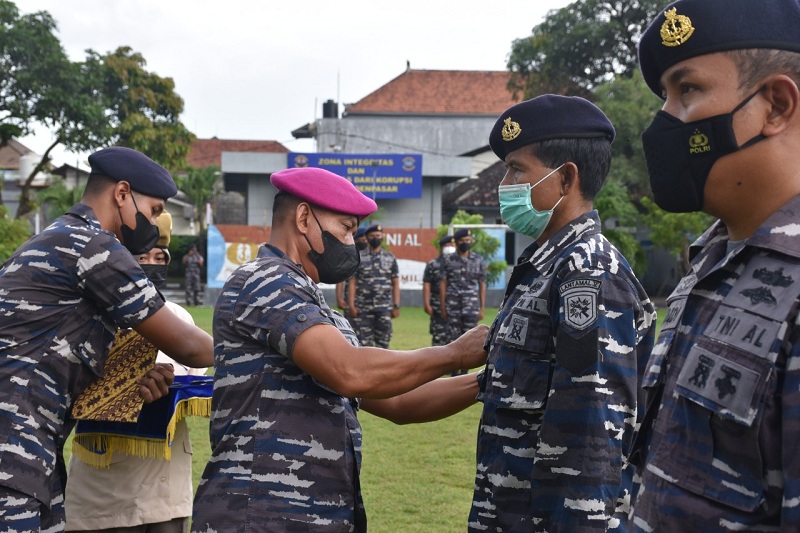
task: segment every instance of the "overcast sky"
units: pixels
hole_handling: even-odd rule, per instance
[[[292,139],[291,131],[320,117],[323,102],[332,98],[341,104],[354,103],[401,74],[409,61],[412,69],[504,70],[513,39],[528,36],[549,10],[566,6],[573,0],[409,0],[393,3],[374,0],[15,0],[20,12],[49,11],[58,25],[57,36],[72,61],[83,60],[86,48],[105,53],[125,45],[142,54],[150,72],[175,79],[176,91],[186,102],[181,120],[198,138],[277,140],[293,151],[314,151],[313,141]],[[40,154],[50,143],[49,133],[41,131],[20,141]],[[77,156],[54,151],[55,164],[76,163]]]

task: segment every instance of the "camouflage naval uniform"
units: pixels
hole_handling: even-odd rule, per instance
[[[651,439],[642,476],[642,488],[635,505],[633,522],[635,531],[798,531],[800,527],[800,353],[800,298],[800,236],[797,231],[800,197],[796,197],[768,219],[747,241],[730,245],[725,226],[717,222],[692,246],[692,268],[668,298],[669,310],[647,368],[644,384],[649,409],[642,427],[648,429],[636,443]]]
[[[340,396],[295,365],[291,357],[297,337],[311,326],[323,324],[338,328],[355,347],[359,343],[347,320],[328,307],[319,288],[280,250],[266,244],[260,248],[257,259],[238,268],[224,285],[214,313],[215,368],[210,432],[212,453],[194,499],[192,531],[315,531],[319,532],[366,531],[366,517],[360,490],[361,428],[356,417],[357,401]]]
[[[458,253],[447,254],[442,260],[442,278],[446,279],[447,284],[445,296],[445,309],[447,313],[447,322],[449,339],[455,339],[478,324],[480,308],[479,283],[485,283],[486,277],[486,271],[481,254],[470,251],[464,258]]]
[[[427,263],[423,275],[423,283],[429,283],[431,288],[430,293],[429,303],[432,309],[429,324],[429,332],[432,336],[432,346],[446,345],[449,341],[449,337],[447,333],[447,322],[441,317],[440,300],[440,294],[439,290],[442,273],[442,266],[443,256],[440,255]]]
[[[624,531],[632,492],[632,468],[627,461],[639,407],[637,399],[640,377],[654,338],[655,310],[624,258],[600,233],[600,222],[594,210],[572,221],[539,247],[535,243],[524,251],[510,279],[504,302],[490,331],[487,369],[478,399],[484,403],[478,438],[475,490],[468,526],[469,531],[526,532]]]
[[[0,378],[4,384],[0,389],[0,487],[34,498],[50,509],[42,512],[42,529],[55,525],[54,530],[64,530],[63,490],[66,475],[61,449],[74,424],[69,415],[72,402],[92,379],[100,375],[117,327],[134,327],[160,310],[164,302],[135,259],[113,234],[102,229],[92,209],[82,204],[77,204],[46,229],[23,244],[0,269]],[[28,529],[24,522],[16,522],[7,514],[0,518],[3,528]],[[38,514],[30,519],[38,521]]]
[[[381,249],[376,253],[369,250],[361,251],[359,268],[355,275],[356,283],[354,301],[359,314],[351,321],[362,345],[388,348],[393,332],[391,314],[394,305],[392,280],[399,276],[398,266],[395,256],[387,250]]]
[[[203,303],[200,295],[202,290],[201,271],[201,265],[203,258],[199,255],[199,251],[194,255],[186,255],[185,272],[185,297],[186,305],[191,306],[197,306]]]

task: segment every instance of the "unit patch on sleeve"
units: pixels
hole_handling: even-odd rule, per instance
[[[598,280],[586,279],[574,279],[560,285],[558,291],[563,303],[565,322],[572,327],[579,330],[586,329],[596,321],[598,314],[598,295],[602,282]]]

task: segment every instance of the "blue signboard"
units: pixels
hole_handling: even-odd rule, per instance
[[[346,178],[360,191],[367,196],[374,199],[422,198],[422,154],[355,154],[333,153],[288,153],[288,167],[316,167],[323,168]]]

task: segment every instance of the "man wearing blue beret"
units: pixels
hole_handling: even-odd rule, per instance
[[[646,83],[665,103],[641,137],[656,204],[671,212],[703,211],[719,219],[691,246],[691,268],[668,299],[669,308],[643,379],[648,408],[637,439],[635,458],[643,483],[634,504],[633,531],[800,531],[800,352],[800,170],[800,4],[795,0],[682,0],[669,5],[645,30],[639,48],[639,61]]]
[[[484,403],[478,435],[475,486],[468,527],[471,532],[547,532],[625,531],[633,487],[633,469],[627,462],[641,406],[638,396],[642,372],[653,341],[656,317],[653,305],[620,252],[600,232],[601,224],[592,202],[609,174],[614,128],[601,110],[584,98],[543,95],[511,107],[500,116],[490,134],[490,146],[508,168],[498,190],[501,215],[512,230],[535,240],[519,257],[488,340],[489,359],[478,399]]]
[[[114,146],[89,155],[91,172],[81,201],[39,234],[20,246],[0,269],[0,411],[0,522],[4,531],[60,531],[64,529],[63,491],[65,480],[62,449],[75,421],[69,417],[73,401],[96,377],[102,376],[109,348],[118,328],[131,328],[175,360],[190,367],[207,367],[213,365],[213,341],[207,333],[173,315],[134,257],[149,250],[160,238],[155,218],[165,209],[165,201],[178,191],[168,171],[138,151]],[[158,366],[139,379],[140,393],[146,402],[165,395],[173,377],[171,366]]]
[[[226,282],[214,310],[215,370],[210,433],[213,450],[195,497],[192,522],[193,531],[336,532],[367,532],[367,520],[360,487],[361,429],[356,414],[360,408],[398,423],[438,420],[474,404],[478,388],[475,374],[435,379],[455,369],[480,367],[486,359],[483,343],[488,327],[479,327],[447,345],[404,352],[361,346],[349,322],[326,304],[318,282],[334,284],[349,278],[359,265],[359,254],[352,237],[360,219],[376,211],[376,203],[361,193],[348,180],[324,169],[292,168],[272,174],[271,182],[278,190],[273,205],[272,229],[269,243],[261,246],[256,259],[239,267]]]

